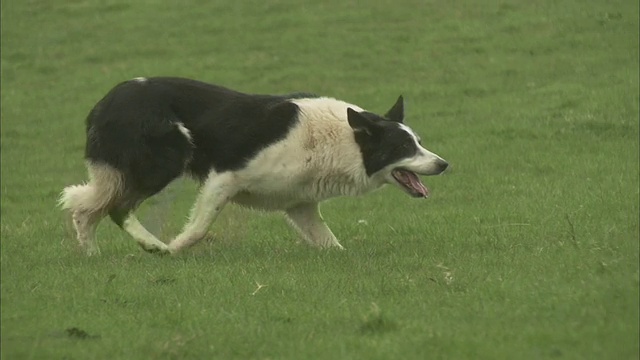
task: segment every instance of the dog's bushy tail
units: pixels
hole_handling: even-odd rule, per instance
[[[89,182],[81,185],[74,185],[64,188],[58,201],[59,207],[72,211],[83,211],[94,212],[107,210],[121,195],[124,187],[123,176],[119,171],[107,165],[99,164],[94,164],[89,162],[87,166],[89,175]]]

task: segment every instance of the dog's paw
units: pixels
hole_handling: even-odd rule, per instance
[[[100,251],[98,247],[94,245],[92,246],[86,246],[84,250],[85,254],[90,257],[92,256],[96,256],[100,254]]]
[[[168,245],[167,252],[170,255],[174,255],[178,253],[182,250],[182,248],[177,246],[176,245],[175,243],[171,243]]]
[[[170,252],[168,246],[164,244],[160,245],[150,244],[145,244],[139,243],[140,247],[145,251],[152,254],[161,255],[166,255],[170,254]]]

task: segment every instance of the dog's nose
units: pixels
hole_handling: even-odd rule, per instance
[[[443,172],[448,168],[449,164],[445,160],[439,159],[437,163],[438,169],[441,174]]]

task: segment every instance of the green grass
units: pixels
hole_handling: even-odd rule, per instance
[[[169,1],[79,0],[65,1],[2,1],[2,180],[1,184],[2,356],[7,359],[534,359],[637,359],[639,355],[639,278],[638,1],[380,1],[241,1]],[[348,251],[317,251],[302,245],[278,214],[264,214],[229,206],[212,228],[216,238],[175,257],[157,257],[142,252],[124,233],[105,220],[98,231],[101,256],[88,258],[79,253],[67,217],[54,206],[62,187],[83,181],[84,116],[114,84],[134,76],[179,75],[214,82],[249,92],[270,93],[309,91],[341,98],[377,112],[385,111],[402,92],[407,102],[408,123],[421,135],[426,146],[453,164],[447,175],[425,179],[434,194],[428,201],[413,200],[392,187],[358,199],[336,199],[323,204],[324,217]],[[141,217],[167,240],[179,230],[195,194],[193,185],[178,184],[178,192],[143,207]],[[171,203],[166,215],[157,209]]]

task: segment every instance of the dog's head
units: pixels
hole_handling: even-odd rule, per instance
[[[429,197],[429,191],[421,181],[418,175],[436,175],[441,173],[448,167],[448,163],[437,155],[425,149],[422,145],[420,139],[413,130],[404,124],[404,108],[402,95],[395,104],[383,117],[366,111],[359,112],[351,108],[347,110],[349,124],[354,131],[355,140],[359,146],[362,154],[365,169],[369,177],[381,178],[386,183],[395,184],[413,197]]]

